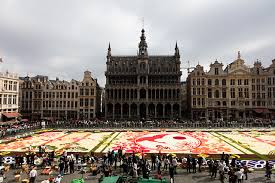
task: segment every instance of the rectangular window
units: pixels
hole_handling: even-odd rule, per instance
[[[94,96],[94,89],[91,89],[91,95]]]
[[[196,83],[196,79],[193,79],[193,84],[195,87]]]
[[[2,103],[2,94],[0,94],[0,106]]]
[[[235,101],[231,101],[231,106],[235,106]]]
[[[11,81],[9,81],[9,90],[11,91],[12,90],[13,82]]]
[[[196,106],[196,98],[193,98],[193,106]]]
[[[80,96],[83,96],[83,88],[81,88],[80,91]]]
[[[272,94],[272,88],[268,88],[268,98],[271,98]]]
[[[12,104],[12,95],[8,95],[8,104]]]
[[[80,98],[80,107],[83,107],[83,100],[84,99]]]
[[[235,85],[235,79],[231,79],[230,81],[230,85]]]
[[[14,82],[13,85],[13,91],[17,91],[17,82]]]
[[[89,96],[89,89],[85,89],[85,96]]]
[[[219,75],[219,69],[217,68],[215,68],[215,75]]]
[[[63,98],[66,98],[66,92],[63,93]]]
[[[4,82],[4,89],[7,90],[7,85],[8,81],[6,79]]]
[[[89,99],[86,98],[85,101],[85,107],[88,107],[89,105]]]
[[[247,79],[244,80],[244,85],[249,85],[249,80]]]
[[[93,108],[94,104],[94,99],[90,99],[90,106],[92,106]]]
[[[230,90],[230,94],[231,98],[235,98],[235,88],[231,88]]]
[[[238,79],[238,85],[242,85],[242,79]]]
[[[200,86],[200,79],[198,77],[197,81],[197,85]]]
[[[208,98],[212,98],[212,89],[209,88],[208,91]]]
[[[249,89],[247,88],[245,88],[244,91],[245,98],[249,98]]]
[[[196,95],[196,88],[193,88],[193,95]]]
[[[222,97],[225,98],[226,98],[226,89],[223,89],[222,92]]]
[[[243,89],[242,88],[238,88],[238,91],[239,95],[238,94],[239,98],[243,98]]]
[[[202,95],[205,95],[205,88],[202,88]]]

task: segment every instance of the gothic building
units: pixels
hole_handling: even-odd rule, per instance
[[[143,119],[171,119],[180,118],[181,104],[180,96],[181,84],[180,79],[181,75],[180,66],[180,55],[177,43],[175,47],[175,53],[172,55],[158,55],[156,56],[148,54],[145,32],[142,28],[139,46],[138,45],[139,50],[137,55],[127,56],[112,56],[110,43],[107,54],[107,70],[105,73],[106,77],[105,96],[105,115],[107,119],[114,119],[118,120],[123,119],[130,119],[134,120]]]

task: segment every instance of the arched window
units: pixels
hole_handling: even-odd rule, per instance
[[[208,79],[208,85],[211,86],[212,84],[212,80],[210,79]]]
[[[219,80],[217,78],[215,81],[215,85],[219,85]]]
[[[219,91],[217,89],[215,92],[215,98],[219,98]]]
[[[226,79],[224,79],[223,78],[222,83],[223,86],[226,85]]]

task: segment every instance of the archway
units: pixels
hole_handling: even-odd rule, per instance
[[[107,105],[107,116],[112,116],[113,114],[113,104],[109,103]]]
[[[170,118],[171,118],[171,104],[166,104],[165,107],[165,117]]]
[[[158,104],[157,107],[157,118],[163,118],[163,105],[162,104]]]
[[[154,118],[155,116],[155,105],[151,103],[150,105],[149,103],[148,110],[148,114],[150,118]]]
[[[122,109],[123,107],[123,112],[122,115],[123,113],[123,118],[129,118],[129,106],[126,102],[124,105],[123,103]]]
[[[116,105],[115,103],[115,118],[121,118],[121,104],[117,103]]]
[[[146,117],[146,106],[143,102],[141,105],[140,103],[140,117],[141,119],[145,119]]]
[[[131,116],[131,117],[135,117],[136,119],[137,115],[137,106],[135,103],[131,104],[130,108]]]
[[[173,116],[178,118],[179,116],[180,118],[179,104],[174,104],[173,107],[173,111],[174,115]]]

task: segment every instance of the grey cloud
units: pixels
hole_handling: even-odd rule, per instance
[[[250,66],[256,59],[260,59],[267,67],[274,57],[275,41],[274,37],[275,1],[269,0],[264,1],[258,0],[227,0],[221,1],[217,0],[167,1],[145,0],[129,1],[125,0],[111,1],[95,1],[85,0],[81,1],[67,0],[28,0],[24,1],[16,0],[0,1],[0,56],[4,57],[5,62],[1,66],[3,70],[9,69],[22,75],[28,74],[43,74],[64,79],[81,79],[84,71],[88,68],[104,87],[105,79],[104,73],[105,69],[107,43],[111,40],[112,53],[116,55],[127,54],[136,54],[137,47],[139,40],[141,25],[141,18],[144,17],[147,40],[150,54],[173,54],[176,40],[180,47],[182,62],[182,68],[186,66],[189,59],[193,65],[199,63],[207,68],[210,62],[217,59],[225,64],[234,61],[238,50],[242,50],[242,56]],[[185,70],[182,79],[184,80],[187,74]]]

